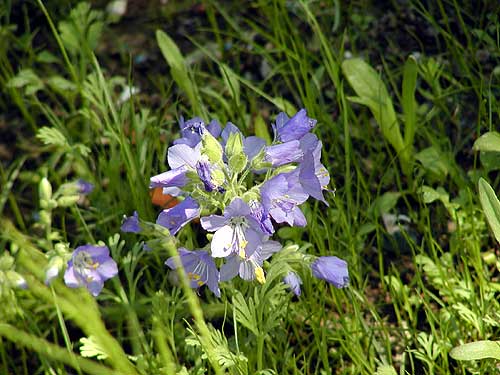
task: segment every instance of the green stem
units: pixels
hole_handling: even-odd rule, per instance
[[[181,262],[175,245],[171,242],[167,246],[169,253],[176,261],[177,269],[182,289],[187,299],[188,305],[193,317],[194,317],[196,326],[200,334],[200,340],[202,345],[211,364],[217,375],[223,375],[223,372],[217,360],[214,355],[214,350],[211,338],[211,334],[204,319],[203,312],[198,298],[191,288],[188,278]]]
[[[76,369],[80,369],[90,374],[103,375],[113,375],[126,374],[123,372],[119,372],[108,368],[91,360],[83,358],[76,354],[60,347],[36,336],[27,333],[18,329],[11,325],[0,323],[0,336],[4,337],[9,340],[18,345],[34,351],[45,357],[49,358],[52,360],[63,363]]]
[[[263,366],[263,351],[265,339],[265,334],[262,334],[258,336],[257,341],[257,369],[258,371],[262,370]]]

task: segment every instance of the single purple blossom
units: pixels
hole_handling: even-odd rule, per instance
[[[169,229],[171,235],[175,235],[179,230],[193,219],[199,216],[200,212],[200,208],[198,204],[195,200],[190,197],[188,197],[178,204],[171,208],[163,210],[159,215],[157,219],[156,223],[165,227]]]
[[[202,159],[197,163],[196,169],[198,176],[203,184],[206,192],[211,192],[215,190],[221,192],[225,191],[223,187],[216,184],[213,179],[212,174],[214,170],[219,169],[216,167],[207,160]]]
[[[207,126],[201,118],[197,117],[186,121],[185,122],[182,116],[179,123],[181,130],[181,138],[174,141],[174,144],[185,144],[191,147],[195,147],[201,141],[201,137],[205,131],[210,132],[216,138],[220,135],[221,129],[220,124],[216,120],[212,120]]]
[[[276,123],[273,127],[274,132],[276,140],[282,142],[287,142],[295,140],[298,140],[308,133],[313,129],[317,122],[316,120],[308,117],[305,109],[300,109],[292,118],[288,119],[285,113],[280,113],[276,119]]]
[[[245,137],[242,134],[243,150],[249,161],[255,158],[260,151],[264,148],[266,144],[265,140],[257,136],[253,136]],[[224,148],[231,133],[242,133],[232,122],[228,122],[225,127],[221,134],[222,141],[221,143]]]
[[[91,193],[94,189],[94,185],[91,183],[85,180],[81,179],[78,179],[76,183],[80,194],[87,195]]]
[[[155,176],[151,177],[150,182],[150,188],[160,187],[164,188],[171,187],[175,187],[180,188],[186,185],[189,181],[188,172],[196,170],[196,166],[201,157],[201,142],[193,148],[185,144],[178,144],[171,146],[168,150],[168,163],[171,169],[168,171]]]
[[[292,226],[306,226],[306,219],[298,206],[307,200],[308,196],[303,190],[299,182],[298,175],[295,171],[290,173],[282,173],[272,178],[263,184],[260,189],[261,198],[264,209],[278,223],[286,222]]]
[[[269,213],[265,211],[263,206],[260,202],[256,200],[252,200],[249,204],[251,211],[251,215],[256,219],[259,224],[261,229],[265,234],[272,235],[274,232],[274,228],[270,219]]]
[[[183,166],[178,168],[167,171],[155,176],[150,178],[150,183],[149,187],[154,188],[158,187],[165,188],[173,187],[180,188],[184,187],[189,181],[187,174],[190,168]]]
[[[179,256],[183,267],[190,281],[191,288],[197,288],[205,284],[206,284],[211,291],[218,297],[220,297],[219,280],[219,272],[217,269],[213,259],[207,251],[200,250],[190,251],[184,248],[179,248]],[[164,263],[172,269],[177,269],[178,266],[175,258],[171,257]]]
[[[321,157],[322,143],[313,133],[308,133],[300,139],[300,147],[304,153],[304,157],[299,166],[299,180],[305,192],[311,196],[323,202],[328,205],[323,195],[323,190],[327,189],[330,179],[328,171],[321,162]]]
[[[335,287],[340,288],[346,287],[349,283],[348,265],[346,261],[334,256],[323,256],[325,257],[320,257],[313,262],[311,266],[312,274],[317,278],[322,279],[334,285]]]
[[[255,250],[262,242],[262,238],[264,234],[259,224],[251,214],[251,208],[240,198],[236,198],[225,208],[223,216],[217,215],[213,215],[201,218],[201,224],[204,229],[210,232],[215,232],[211,242],[211,251],[213,257],[226,257],[232,254],[237,254],[243,257],[252,254]]]
[[[296,296],[300,296],[301,294],[301,287],[302,281],[300,277],[294,272],[290,271],[284,278],[283,281]]]
[[[221,133],[221,139],[222,139],[221,143],[224,148],[226,144],[229,137],[232,133],[238,133],[242,134],[242,133],[237,126],[230,122],[228,122],[224,128]]]
[[[247,157],[249,161],[251,161],[259,154],[261,150],[265,148],[266,144],[265,140],[259,137],[255,136],[251,136],[247,137],[243,137],[243,150]]]
[[[273,167],[278,167],[289,163],[296,162],[302,159],[304,155],[300,147],[300,142],[296,140],[291,140],[293,141],[273,145],[265,147],[265,156],[264,161],[271,163]]]
[[[72,255],[72,258],[68,261],[68,265],[64,277],[65,282],[68,287],[73,288],[84,286],[90,291],[93,296],[97,296],[101,291],[106,280],[117,275],[118,271],[116,262],[110,256],[108,246],[83,245],[76,248]]]
[[[242,257],[237,254],[232,255],[228,257],[226,263],[222,265],[220,273],[220,281],[226,281],[232,279],[238,274],[243,279],[247,281],[253,280],[257,278],[258,282],[264,283],[265,279],[262,267],[264,260],[266,260],[281,249],[282,247],[280,243],[275,241],[266,241],[258,246],[252,254]]]
[[[125,218],[121,226],[121,230],[122,232],[131,233],[138,233],[142,230],[139,223],[139,220],[137,211],[134,211],[133,215]]]

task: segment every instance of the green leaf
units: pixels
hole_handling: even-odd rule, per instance
[[[385,85],[377,72],[369,65],[361,59],[356,58],[347,60],[342,63],[342,70],[349,83],[357,94],[356,98],[347,98],[351,101],[367,106],[370,110],[379,126],[384,137],[392,146],[398,155],[403,171],[407,175],[411,173],[410,152],[403,139],[392,101],[389,95]]]
[[[376,373],[375,371],[375,375],[397,375],[397,373],[393,366],[387,365],[382,365],[378,367]]]
[[[224,82],[228,89],[232,97],[235,101],[237,106],[241,105],[240,104],[240,84],[237,75],[225,64],[220,64],[219,66]]]
[[[394,148],[398,154],[402,152],[405,146],[403,140],[399,127],[392,101],[383,82],[376,71],[364,61],[358,58],[346,60],[342,63],[342,70],[348,81],[358,96],[355,101],[369,107],[376,120],[379,125],[384,136]]]
[[[84,337],[80,339],[80,343],[82,344],[80,348],[80,352],[83,357],[95,357],[100,360],[104,360],[104,359],[108,358],[108,355],[103,348],[100,347],[95,341],[94,336],[89,336],[89,338]]]
[[[103,20],[104,12],[97,10],[92,10],[90,4],[86,2],[80,2],[75,8],[71,10],[70,14],[67,20],[59,22],[58,27],[60,31],[60,36],[65,46],[70,52],[75,54],[82,51],[82,49],[87,47],[91,50],[94,50],[97,46],[104,25]]]
[[[68,91],[73,91],[76,89],[76,85],[72,82],[62,77],[58,76],[52,76],[47,79],[47,81],[48,85],[56,91],[63,93],[67,92]]]
[[[24,88],[26,95],[31,95],[35,94],[39,90],[43,89],[44,85],[41,79],[30,69],[23,69],[15,76],[10,79],[7,84],[7,87],[16,88]]]
[[[454,348],[450,352],[450,356],[456,360],[476,360],[488,358],[492,358],[500,360],[500,342],[496,341],[485,340],[464,344]]]
[[[48,51],[46,50],[42,50],[36,57],[36,61],[42,63],[55,63],[59,62],[59,60],[55,55]]]
[[[46,127],[42,127],[37,133],[36,137],[42,141],[46,145],[57,145],[62,147],[69,148],[69,144],[65,136],[58,130],[54,128]]]
[[[187,66],[184,58],[174,41],[164,32],[160,30],[156,30],[156,39],[162,54],[170,67],[172,77],[180,88],[185,92],[195,113],[201,113],[201,108],[196,96],[196,88],[190,78]]]
[[[409,56],[404,67],[402,89],[402,105],[405,125],[404,140],[407,148],[412,148],[414,137],[416,129],[417,109],[415,98],[415,94],[418,68],[416,59],[413,56]]]
[[[297,111],[294,105],[285,99],[281,97],[274,97],[276,98],[272,98],[272,102],[279,110],[284,112],[289,116],[293,116]]]
[[[383,214],[387,213],[391,210],[396,206],[397,202],[401,195],[401,193],[397,192],[387,192],[382,195],[376,198],[370,207],[369,210],[370,213],[375,216],[375,218],[379,217]]]
[[[272,142],[272,140],[268,127],[263,118],[259,113],[255,118],[254,123],[255,135],[265,140],[267,145],[270,145]]]
[[[479,137],[475,142],[472,148],[477,151],[488,152],[500,152],[500,133],[492,131],[493,132],[488,132]]]
[[[436,147],[432,146],[421,151],[415,155],[415,159],[419,160],[426,171],[433,173],[437,178],[443,179],[449,174],[450,168],[450,163],[446,156]]]
[[[497,241],[500,243],[500,203],[492,187],[488,183],[487,181],[482,178],[480,178],[478,185],[480,202],[487,220],[494,235]]]
[[[420,192],[422,194],[422,198],[424,203],[427,204],[431,203],[437,200],[441,201],[445,205],[449,204],[449,195],[442,187],[438,187],[436,191],[435,189],[425,185],[421,187]]]

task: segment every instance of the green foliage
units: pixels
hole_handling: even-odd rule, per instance
[[[497,241],[500,242],[500,202],[497,197],[496,194],[492,188],[484,179],[480,179],[478,188],[479,190],[479,196],[482,207],[487,220],[494,235]]]
[[[498,5],[493,1],[483,5],[410,1],[404,7],[393,1],[382,10],[370,2],[263,1],[240,3],[213,1],[197,4],[175,1],[143,7],[138,13],[130,1],[126,16],[109,28],[108,17],[99,4],[44,1],[0,4],[0,191],[0,373],[167,374],[227,373],[232,374],[494,374],[497,370],[500,318],[497,244],[500,137],[495,128],[499,113]],[[302,107],[319,122],[314,130],[326,151],[322,161],[333,179],[325,196],[330,206],[306,203],[303,207],[308,223],[306,228],[279,227],[275,236],[286,243],[280,263],[265,264],[266,284],[222,283],[222,299],[218,299],[202,288],[193,292],[180,274],[167,272],[164,261],[175,253],[175,246],[203,247],[207,241],[197,235],[198,222],[182,230],[175,241],[167,234],[144,252],[145,237],[118,233],[122,218],[137,209],[140,217],[153,221],[162,208],[151,204],[147,178],[164,170],[168,147],[177,136],[179,116],[231,120],[270,143],[273,135],[268,125],[280,110],[292,115]],[[120,277],[106,283],[103,294],[95,300],[82,290],[64,287],[62,276],[71,248],[105,239],[120,267]],[[348,259],[351,284],[342,292],[313,280],[301,250],[317,255],[335,255]],[[292,269],[302,277],[302,295],[295,298],[280,281]],[[80,177],[94,182],[96,189],[89,197],[78,196],[67,185]],[[233,165],[242,169],[245,162],[238,139],[232,139]],[[53,265],[61,271],[50,287],[45,285],[45,271]],[[134,86],[141,90],[128,100],[120,101],[120,93]],[[346,101],[354,89],[353,101],[369,108],[362,110]],[[169,73],[158,64],[161,54],[167,63]],[[156,31],[157,52],[149,31]],[[22,279],[29,288],[18,288]]]

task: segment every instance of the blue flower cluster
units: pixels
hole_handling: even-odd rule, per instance
[[[168,163],[170,170],[150,178],[150,188],[163,188],[163,193],[178,197],[181,202],[175,206],[161,211],[156,223],[168,229],[171,235],[175,235],[179,230],[195,218],[199,218],[202,228],[213,234],[209,245],[204,249],[189,250],[184,248],[179,249],[179,256],[193,288],[206,284],[215,295],[220,296],[219,282],[230,280],[236,276],[249,281],[254,279],[261,283],[265,282],[263,262],[282,249],[281,244],[270,239],[275,231],[274,223],[302,227],[306,226],[306,219],[299,206],[310,197],[317,199],[328,205],[323,194],[330,180],[329,173],[321,162],[322,142],[311,132],[317,121],[308,117],[306,110],[302,109],[290,118],[284,113],[279,113],[273,126],[274,140],[269,146],[265,140],[255,136],[245,137],[235,125],[229,122],[224,128],[215,120],[207,124],[200,117],[185,121],[181,119],[181,135],[168,150]],[[314,276],[324,279],[337,287],[345,287],[348,283],[347,262],[335,257],[319,257],[311,267]],[[141,230],[138,217],[134,214],[123,222],[122,231],[137,232]],[[283,279],[296,295],[300,294],[301,279],[294,272]],[[178,263],[172,257],[165,264],[174,270]],[[216,264],[217,257],[223,260],[219,269]]]

